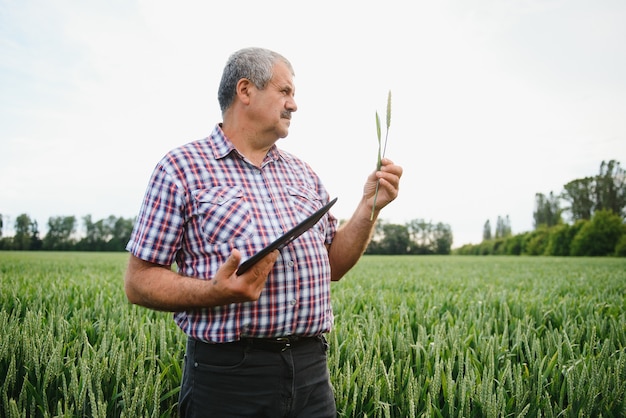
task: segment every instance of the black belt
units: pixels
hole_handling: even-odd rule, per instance
[[[267,351],[279,352],[295,348],[304,344],[316,341],[320,341],[320,337],[309,337],[287,336],[286,337],[266,338],[242,338],[235,343],[240,344],[244,344],[252,348]]]

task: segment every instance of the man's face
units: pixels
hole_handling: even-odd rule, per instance
[[[295,92],[295,87],[292,75],[287,66],[281,62],[277,62],[274,67],[272,78],[264,90],[253,89],[254,93],[251,103],[250,116],[257,123],[258,129],[258,133],[264,136],[268,134],[268,139],[276,140],[287,136],[290,124],[291,114],[297,110],[297,106],[294,98]]]

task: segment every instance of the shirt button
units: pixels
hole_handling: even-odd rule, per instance
[[[271,197],[266,197],[265,200],[266,202],[270,203],[272,201]]]
[[[290,302],[290,303],[292,306],[296,305],[297,301],[294,299],[293,298]]]
[[[290,261],[287,263],[288,267],[292,267],[294,266],[294,262],[292,261]]]

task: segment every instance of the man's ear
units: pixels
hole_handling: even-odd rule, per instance
[[[242,103],[247,105],[250,101],[250,97],[251,89],[254,85],[251,81],[245,78],[241,78],[238,82],[236,86],[236,94],[238,98]]]

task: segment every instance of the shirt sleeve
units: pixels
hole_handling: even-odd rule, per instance
[[[184,193],[173,177],[166,169],[162,161],[154,169],[145,193],[141,208],[128,244],[126,248],[131,254],[145,261],[163,265],[172,265],[176,259],[176,254],[181,247],[184,223]]]
[[[338,219],[335,217],[330,213],[328,215],[328,221],[329,227],[326,231],[325,244],[330,245],[334,239],[338,226]]]

